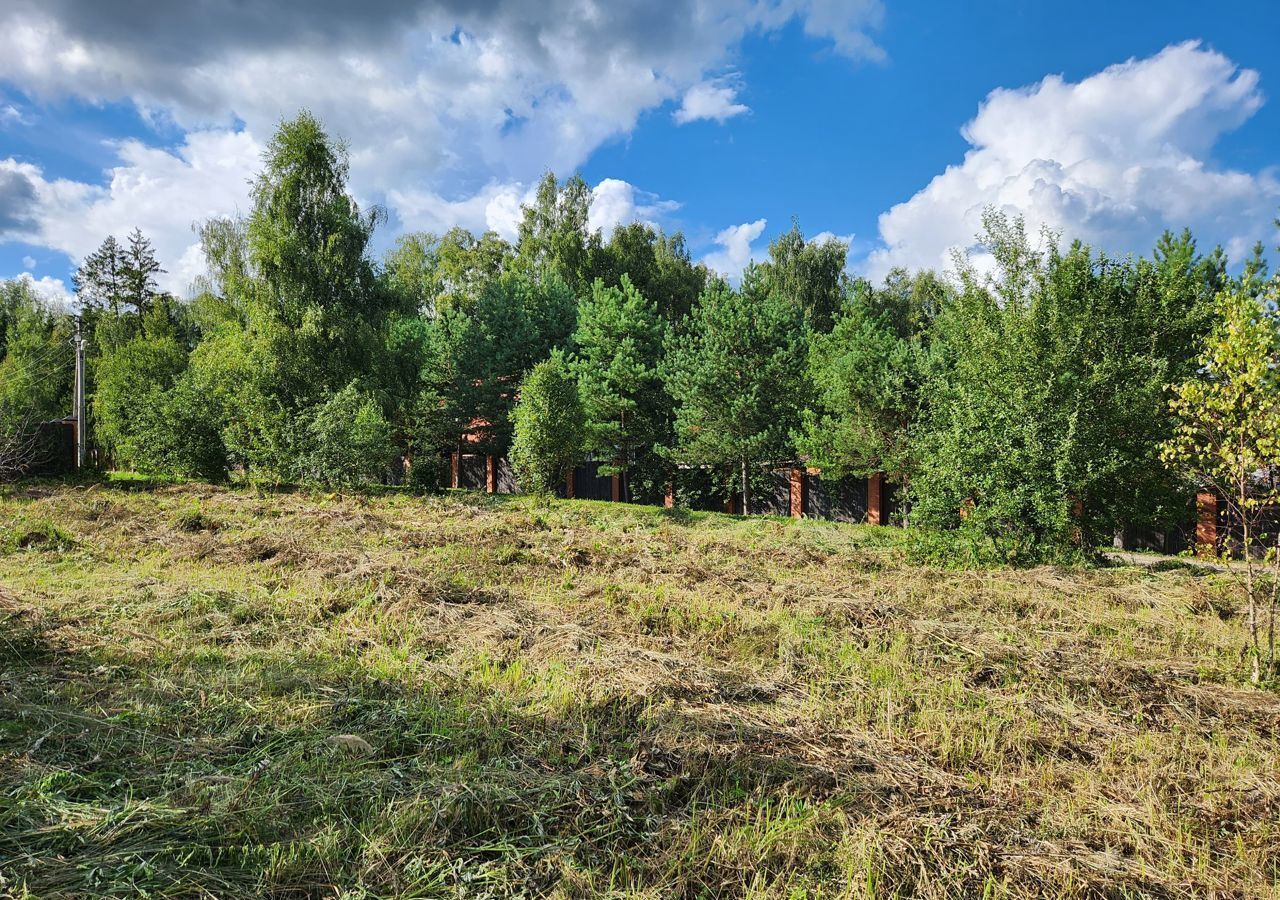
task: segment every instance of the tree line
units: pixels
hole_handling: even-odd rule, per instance
[[[143,234],[108,240],[82,264],[74,279],[89,343],[93,438],[118,466],[189,477],[350,486],[382,481],[392,460],[407,458],[413,484],[439,485],[444,451],[508,454],[525,488],[548,490],[586,453],[625,477],[633,500],[657,503],[670,485],[681,503],[733,496],[750,512],[770,466],[803,462],[834,478],[884,472],[896,487],[903,522],[1001,559],[1031,562],[1091,544],[1119,528],[1166,528],[1183,521],[1206,462],[1175,446],[1197,431],[1193,386],[1223,381],[1205,361],[1235,315],[1260,321],[1254,369],[1277,362],[1276,287],[1259,244],[1233,276],[1221,247],[1203,253],[1190,232],[1164,234],[1148,257],[1119,256],[1051,234],[1029,235],[1020,219],[988,210],[977,257],[957,255],[952,273],[894,271],[879,285],[849,274],[844,243],[808,240],[796,225],[772,242],[766,260],[749,266],[736,286],[692,259],[682,237],[639,222],[620,226],[607,238],[588,227],[591,192],[581,177],[542,179],[511,243],[492,233],[403,234],[381,261],[369,249],[382,211],[361,209],[349,194],[346,151],[309,113],[281,124],[265,153],[247,217],[212,219],[197,226],[208,269],[183,302],[156,289],[160,266]],[[0,287],[0,419],[10,432],[34,415],[59,418],[69,407],[69,317],[38,302],[23,284]]]

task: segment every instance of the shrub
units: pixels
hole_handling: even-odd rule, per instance
[[[522,383],[519,402],[513,413],[515,435],[510,455],[512,466],[523,489],[534,493],[549,494],[566,479],[569,472],[581,457],[585,417],[576,382],[562,353],[554,350],[551,356],[533,367]]]
[[[381,482],[395,451],[390,427],[377,402],[353,382],[303,416],[303,439],[308,445],[300,460],[300,480],[336,487],[348,487]]]

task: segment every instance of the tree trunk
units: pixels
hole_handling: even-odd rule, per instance
[[[1251,551],[1252,530],[1251,511],[1248,505],[1248,475],[1243,473],[1238,483],[1239,506],[1242,529],[1242,538],[1245,570],[1249,633],[1252,645],[1252,662],[1251,681],[1256,684],[1261,680],[1260,665],[1261,649],[1259,639],[1259,630],[1257,600],[1255,593],[1254,569]]]
[[[901,507],[902,513],[902,526],[905,531],[910,528],[910,505],[909,486],[910,478],[904,472],[899,479]]]
[[[748,462],[744,457],[741,462],[741,477],[742,515],[750,515],[749,489]]]

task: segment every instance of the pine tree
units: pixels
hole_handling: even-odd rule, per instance
[[[125,302],[132,304],[141,317],[146,315],[157,293],[157,284],[155,276],[166,271],[159,265],[150,242],[142,233],[140,229],[135,228],[129,236],[127,249],[123,255],[120,271],[122,291]]]
[[[122,304],[126,302],[127,292],[125,279],[126,253],[114,236],[108,236],[97,250],[87,256],[73,276],[73,283],[82,308],[89,311],[100,310],[110,310],[112,314],[118,315]]]
[[[798,425],[799,411],[804,405],[807,333],[802,309],[768,288],[756,267],[745,272],[741,293],[720,282],[707,289],[690,317],[687,332],[671,340],[663,366],[668,389],[677,404],[675,427],[678,444],[675,457],[686,463],[736,468],[744,513],[750,513],[751,470],[754,463],[780,461],[791,456],[790,434]]]
[[[669,406],[659,373],[665,327],[656,307],[635,288],[627,274],[622,274],[619,287],[608,287],[597,278],[590,295],[581,302],[574,340],[578,355],[574,364],[587,421],[587,447],[607,464],[600,468],[605,474],[626,472],[639,451],[658,443]]]

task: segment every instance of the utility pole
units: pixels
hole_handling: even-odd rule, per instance
[[[74,344],[75,351],[74,407],[76,450],[76,463],[78,470],[86,467],[86,405],[85,396],[86,390],[85,367],[85,341],[82,335],[81,316],[76,316]]]

